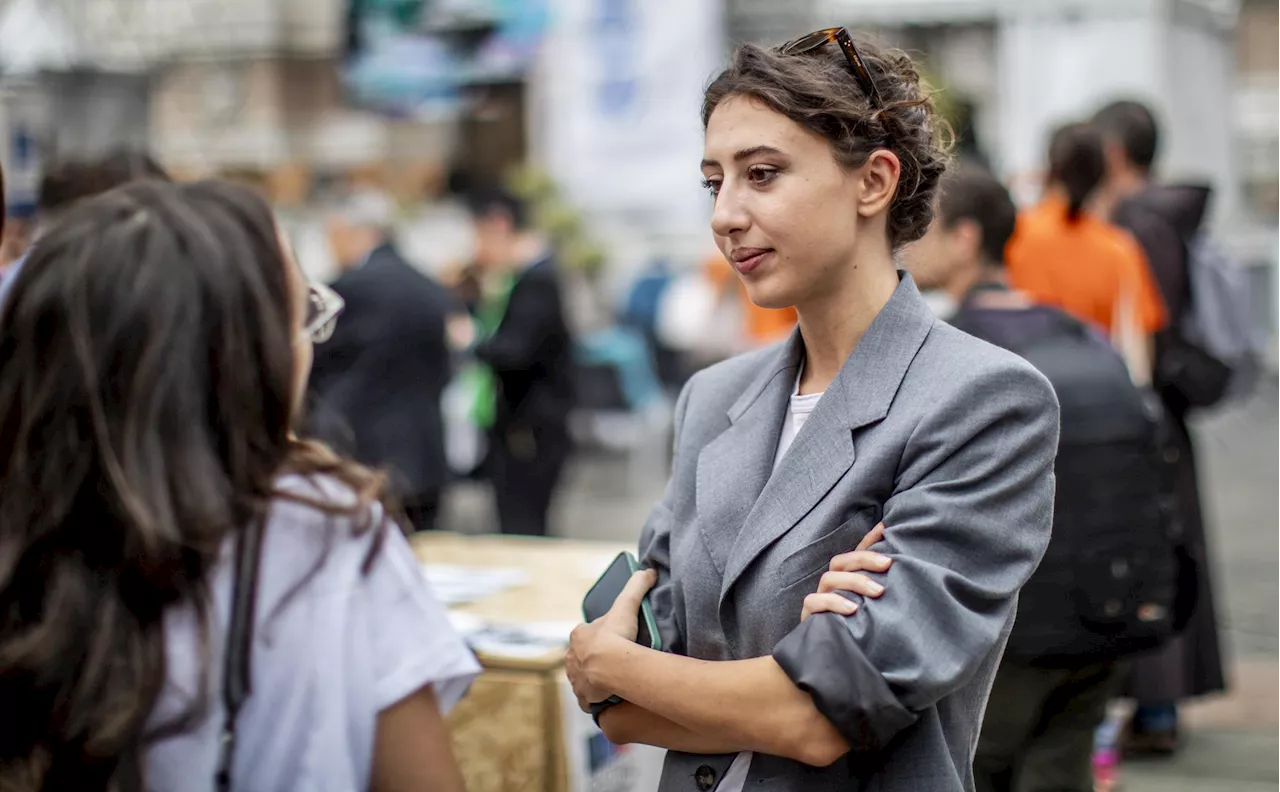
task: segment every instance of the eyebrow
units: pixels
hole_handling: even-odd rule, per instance
[[[765,145],[760,145],[740,150],[734,154],[733,159],[736,163],[757,155],[764,154],[783,155],[782,151],[776,148]],[[714,160],[703,159],[700,167],[705,168],[709,166],[718,167],[720,163]]]

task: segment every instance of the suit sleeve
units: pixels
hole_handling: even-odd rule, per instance
[[[885,538],[875,549],[894,559],[884,581],[886,593],[848,618],[826,612],[806,620],[775,646],[774,657],[791,679],[812,696],[817,707],[849,741],[854,751],[878,751],[919,718],[919,713],[964,686],[1005,639],[1016,609],[1016,594],[1037,567],[1049,541],[1054,497],[1053,465],[1058,443],[1059,407],[1050,384],[1030,366],[1017,361],[938,398],[907,441],[895,490],[884,507]]]
[[[676,490],[676,477],[680,471],[681,432],[693,382],[692,378],[684,387],[677,401],[674,422],[674,457],[673,472],[662,499],[653,509],[642,530],[639,545],[639,559],[643,565],[658,571],[658,581],[649,595],[665,651],[684,655],[686,644],[684,626],[679,618],[678,595],[671,577],[670,554],[671,534],[674,522],[674,494]]]
[[[555,279],[543,273],[529,272],[513,289],[505,315],[494,334],[475,348],[475,356],[498,372],[527,371],[541,362],[539,350],[561,315],[561,298]]]

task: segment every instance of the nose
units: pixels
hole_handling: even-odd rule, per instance
[[[748,213],[739,191],[732,187],[727,180],[721,186],[720,191],[715,200],[711,221],[711,227],[714,234],[720,237],[729,237],[744,231],[749,227],[750,222]]]

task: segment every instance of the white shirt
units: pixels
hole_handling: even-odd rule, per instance
[[[352,792],[368,788],[378,713],[430,684],[445,713],[463,696],[481,667],[450,623],[445,609],[434,597],[403,534],[392,524],[381,528],[382,547],[370,557],[377,528],[352,536],[350,519],[328,517],[311,507],[280,499],[273,506],[264,536],[251,659],[251,691],[237,720],[233,789],[260,792]],[[220,685],[223,635],[228,624],[233,573],[228,552],[211,578],[210,642],[204,659],[209,673],[209,713],[192,731],[158,742],[146,753],[147,785],[150,790],[206,791],[212,788],[223,711]],[[179,608],[166,617],[168,680],[152,718],[153,725],[184,711],[196,691],[201,649],[192,608]],[[343,490],[327,480],[321,491],[296,477],[287,480],[287,488],[315,497],[342,498]],[[375,525],[383,519],[378,507]]]
[[[817,406],[823,393],[799,395],[799,385],[802,368],[793,390],[781,432],[773,466],[775,471],[809,417]],[[737,755],[717,788],[717,792],[743,792],[753,752],[742,752]]]

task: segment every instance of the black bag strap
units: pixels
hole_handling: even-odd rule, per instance
[[[253,519],[237,538],[231,616],[226,638],[223,661],[223,681],[222,688],[225,717],[219,738],[218,759],[215,781],[217,792],[230,792],[236,735],[235,730],[237,715],[251,691],[250,661],[255,620],[255,605],[265,517]]]

